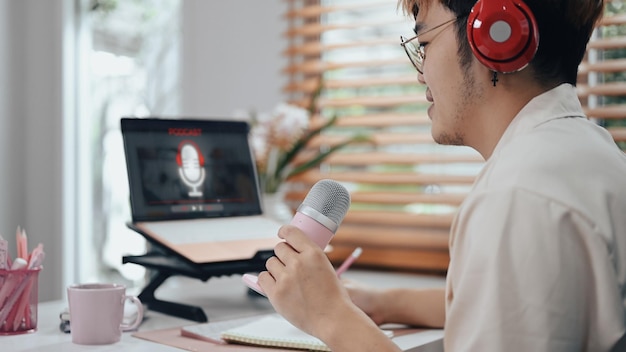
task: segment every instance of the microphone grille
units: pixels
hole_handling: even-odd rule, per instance
[[[304,200],[302,204],[310,207],[314,209],[330,219],[339,225],[342,221],[347,212],[350,205],[350,194],[344,186],[334,180],[324,179],[317,182],[311,189]]]

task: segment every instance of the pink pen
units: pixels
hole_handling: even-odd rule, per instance
[[[31,311],[29,303],[31,291],[33,284],[32,278],[36,273],[28,272],[21,281],[12,280],[11,285],[5,285],[7,289],[5,293],[0,290],[0,305],[6,300],[4,307],[6,308],[4,312],[0,313],[0,321],[14,322],[12,328],[15,332],[23,322],[29,327],[31,326]],[[15,271],[27,269],[30,270],[35,269],[39,269],[45,255],[43,251],[43,245],[39,244],[30,255],[25,256],[30,257],[30,261],[28,262],[22,258],[18,257],[14,262],[11,270]]]
[[[7,320],[8,322],[13,321],[13,331],[16,331],[23,322],[30,328],[32,319],[31,321],[30,297],[33,284],[33,275],[35,274],[29,272],[24,278],[23,287],[21,291],[15,293],[17,296],[17,302],[16,300]]]
[[[28,265],[28,269],[35,269],[42,265],[41,264],[45,256],[45,254],[43,251],[43,245],[44,244],[40,243],[33,249],[32,253],[29,256]]]
[[[13,313],[17,315],[13,319],[14,323],[13,330],[16,332],[23,319],[27,327],[31,327],[32,322],[31,311],[29,303],[31,291],[33,284],[32,277],[33,273],[30,273],[25,277],[28,282],[17,302],[16,307]],[[43,244],[39,243],[33,250],[29,256],[28,267],[29,270],[41,268],[41,265],[46,253],[43,252]]]
[[[20,313],[21,304],[20,304],[19,300],[21,300],[24,294],[26,289],[30,286],[31,281],[30,280],[31,273],[27,273],[22,280],[12,284],[15,288],[11,293],[8,298],[5,304],[6,309],[2,312],[0,312],[0,321],[14,322],[13,329],[14,332],[21,323],[22,319],[17,317]],[[27,295],[31,294],[28,291]],[[23,307],[22,310],[23,313]]]
[[[28,249],[26,232],[18,226],[16,234],[17,252],[17,257],[22,258],[26,260],[28,260]]]
[[[2,307],[6,308],[4,310],[0,310],[0,322],[4,322],[8,313],[8,307],[12,307],[15,302],[16,301],[12,300],[13,294],[16,290],[16,286],[17,287],[21,285],[15,280],[9,280],[9,276],[6,281],[0,289],[0,308]],[[10,270],[18,270],[25,269],[27,265],[26,261],[20,258],[16,258]]]
[[[8,241],[4,240],[4,239],[0,234],[0,270],[6,270],[10,268],[9,263],[8,265],[9,260],[8,255]],[[4,283],[4,276],[0,276],[0,287],[2,287]]]
[[[8,241],[6,241],[0,234],[0,269],[9,269],[8,262]]]
[[[16,284],[12,281],[6,281],[5,284],[0,287],[0,307],[3,307],[5,300],[7,300],[10,293],[15,288]],[[16,258],[11,267],[10,270],[16,270],[25,269],[27,265],[26,261],[20,258]]]
[[[352,253],[340,266],[336,271],[336,273],[338,277],[346,271],[356,260],[360,256],[362,252],[362,248],[361,247],[357,247]]]

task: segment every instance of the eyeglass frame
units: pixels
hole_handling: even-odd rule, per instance
[[[459,19],[459,16],[446,21],[421,33],[417,34],[407,40],[404,36],[400,36],[401,40],[400,44],[404,49],[409,59],[417,71],[421,74],[423,74],[423,66],[425,59],[425,45],[420,44],[418,37],[430,32],[448,25]],[[407,48],[406,44],[411,44],[415,50],[415,58]],[[428,44],[434,40],[437,35],[434,36]],[[417,45],[411,42],[415,40],[417,41]],[[437,33],[440,34],[441,32]]]

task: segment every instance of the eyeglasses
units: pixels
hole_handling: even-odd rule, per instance
[[[446,26],[457,20],[457,18],[453,18],[426,31],[422,33],[418,34],[411,38],[407,39],[403,36],[401,36],[401,45],[404,49],[413,65],[417,70],[421,74],[423,74],[423,66],[425,58],[425,48],[426,44],[420,44],[418,37],[442,27]],[[437,35],[441,33],[440,32],[431,39],[431,43]]]

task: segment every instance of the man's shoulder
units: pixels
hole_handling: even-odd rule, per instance
[[[537,177],[546,180],[565,177],[574,177],[578,178],[596,174],[608,169],[626,170],[626,156],[619,150],[606,130],[583,118],[559,118],[545,123],[525,133],[517,135],[500,148],[493,158],[486,165],[491,176],[500,179],[507,179],[516,184],[523,183],[528,180],[534,182]]]

